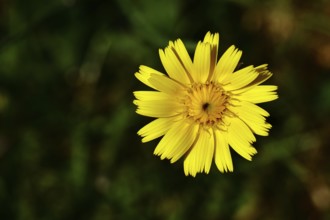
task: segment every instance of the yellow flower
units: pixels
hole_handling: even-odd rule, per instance
[[[213,158],[218,169],[222,172],[234,171],[231,156],[230,147],[245,159],[250,160],[257,151],[251,144],[256,141],[254,134],[267,136],[271,125],[265,121],[269,113],[255,104],[271,101],[278,98],[276,92],[277,86],[271,85],[259,85],[273,75],[267,69],[266,64],[255,67],[251,65],[236,71],[242,52],[233,46],[229,47],[219,60],[217,59],[219,38],[219,33],[213,34],[208,32],[203,41],[199,41],[192,61],[183,43],[180,39],[173,42],[169,41],[169,46],[159,52],[161,61],[168,75],[162,73],[146,66],[140,66],[139,71],[135,75],[139,80],[157,91],[134,91],[135,98],[134,103],[137,107],[136,113],[146,116],[157,118],[139,130],[138,134],[143,137],[141,142],[147,142],[163,136],[154,151],[154,155],[159,155],[162,159],[169,158],[172,164],[185,155],[184,164],[184,174],[194,176],[201,172],[209,173]]]

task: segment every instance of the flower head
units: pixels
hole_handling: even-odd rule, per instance
[[[273,75],[267,69],[266,64],[255,67],[251,65],[239,70],[237,68],[242,52],[233,46],[229,47],[218,61],[218,51],[219,35],[208,32],[203,40],[197,44],[193,60],[192,61],[184,45],[180,39],[170,43],[164,50],[160,49],[159,52],[161,61],[168,75],[162,73],[146,66],[140,66],[140,70],[135,75],[139,80],[157,91],[134,91],[135,98],[134,103],[137,107],[136,113],[146,116],[157,118],[139,130],[138,134],[143,137],[141,142],[147,142],[163,136],[154,151],[154,155],[158,155],[163,159],[168,159],[173,163],[185,155],[184,164],[184,174],[193,176],[201,172],[209,173],[213,158],[218,169],[222,172],[233,171],[230,147],[245,159],[250,160],[257,151],[251,144],[256,141],[254,134],[267,136],[271,125],[267,123],[265,117],[269,116],[268,112],[255,104],[278,99],[276,92],[277,86],[271,85],[259,85]]]

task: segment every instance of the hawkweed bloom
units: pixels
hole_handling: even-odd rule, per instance
[[[234,46],[229,47],[218,61],[218,53],[219,33],[213,34],[208,32],[203,41],[198,42],[192,61],[181,39],[171,42],[164,50],[159,50],[160,59],[168,75],[146,66],[140,66],[139,72],[134,75],[142,82],[156,91],[138,91],[134,92],[136,99],[133,103],[138,106],[136,112],[141,115],[157,118],[139,130],[138,134],[143,137],[141,142],[147,142],[163,136],[154,151],[154,155],[158,155],[163,159],[168,159],[173,163],[184,156],[184,174],[194,176],[201,172],[209,173],[213,158],[218,169],[222,172],[233,172],[233,166],[230,147],[245,159],[250,160],[257,151],[251,144],[256,141],[255,135],[267,136],[271,125],[265,121],[269,113],[255,104],[271,101],[278,98],[276,92],[277,86],[271,85],[259,85],[273,75],[267,69],[266,64],[255,67],[251,65],[241,69],[237,69],[242,52]]]

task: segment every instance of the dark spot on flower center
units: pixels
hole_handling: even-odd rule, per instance
[[[202,106],[202,108],[205,112],[207,110],[210,104],[209,103],[204,103]]]

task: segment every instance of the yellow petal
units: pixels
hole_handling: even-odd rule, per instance
[[[147,142],[155,139],[165,134],[170,128],[176,119],[175,117],[171,117],[167,118],[159,118],[149,123],[143,127],[138,131],[138,134],[143,137],[142,142]]]
[[[219,35],[218,33],[212,34],[211,34],[210,30],[209,33],[208,31],[204,38],[203,43],[208,43],[212,45],[212,47],[218,47],[219,41]]]
[[[255,71],[259,73],[258,77],[252,82],[253,84],[258,85],[262,83],[268,79],[272,76],[272,74],[267,68],[268,64],[265,64],[255,67]]]
[[[206,82],[210,73],[211,46],[209,43],[205,43],[199,42],[196,48],[194,58],[194,68],[193,77],[195,82],[204,83]]]
[[[219,39],[219,35],[218,33],[212,34],[209,31],[204,38],[203,44],[204,43],[209,43],[211,46],[210,63],[210,73],[208,77],[208,81],[210,81],[212,79],[214,71],[217,61],[218,49]]]
[[[165,48],[165,50],[164,51],[160,49],[159,52],[160,58],[163,65],[166,71],[170,77],[176,80],[185,84],[189,84],[189,80],[185,72],[185,70],[184,68],[178,59],[176,55],[171,48]]]
[[[239,117],[241,119],[248,125],[253,132],[259,135],[266,136],[268,135],[268,132],[271,127],[271,125],[270,124],[266,122],[266,120],[265,116],[269,116],[269,113],[260,107],[254,104],[249,102],[241,101],[239,105],[236,107],[229,107],[230,110],[236,113]]]
[[[252,114],[264,116],[266,116],[266,117],[270,115],[266,110],[257,105],[250,102],[244,101],[245,100],[240,100],[238,101],[232,102],[235,107],[237,104],[237,108],[241,108],[243,112],[243,110],[250,112]]]
[[[211,43],[212,41],[212,37],[213,37],[210,31],[208,31],[205,36],[203,42],[204,43]]]
[[[278,96],[276,92],[277,88],[277,86],[271,85],[259,85],[241,94],[240,93],[239,99],[242,100],[248,101],[254,103],[259,103],[268,102],[274,100],[278,98]]]
[[[193,82],[192,78],[190,73],[192,69],[192,62],[188,53],[184,45],[180,39],[178,39],[178,40],[174,42],[170,42],[169,46],[163,50],[159,50],[160,57],[163,65],[166,71],[169,75],[172,78],[184,84],[188,84]]]
[[[136,78],[140,80],[141,82],[150,87],[156,89],[151,83],[150,85],[149,79],[152,73],[153,74],[164,76],[164,74],[158,71],[146,66],[142,65],[141,64],[139,71],[140,72],[135,73]]]
[[[145,101],[162,100],[169,100],[174,98],[168,94],[162,92],[154,91],[136,91],[132,93],[134,94],[134,96],[139,100]]]
[[[252,82],[252,81],[258,77],[258,73],[254,70],[253,66],[249,66],[230,74],[228,74],[221,83],[223,84],[223,88],[228,91],[232,91],[235,90],[240,89],[245,86]]]
[[[179,39],[174,42],[174,46],[173,47],[177,54],[180,59],[180,61],[184,67],[186,71],[189,78],[191,79],[191,76],[188,74],[192,72],[193,64],[191,59],[183,43],[180,39]]]
[[[149,83],[157,90],[168,94],[177,96],[179,93],[183,91],[185,87],[172,79],[165,76],[155,74],[151,74],[150,78],[149,79]]]
[[[215,157],[215,163],[217,167],[221,172],[225,172],[229,171],[232,172],[233,170],[233,165],[230,151],[226,133],[219,130],[215,130],[214,132],[215,140],[215,154],[214,159]]]
[[[272,74],[267,68],[267,64],[263,64],[263,65],[258,66],[253,69],[258,73],[258,75],[253,81],[239,89],[232,91],[231,92],[235,94],[239,94],[247,91],[257,86],[262,83],[268,79],[272,76]]]
[[[256,140],[253,134],[246,124],[243,122],[238,118],[230,118],[230,124],[228,128],[228,141],[230,145],[237,153],[243,157],[248,160],[251,160],[253,155],[257,152],[255,148],[251,146],[251,143],[255,141]]]
[[[181,121],[174,122],[172,126],[164,136],[158,144],[154,151],[154,154],[157,155],[161,156],[161,159],[169,158],[167,159],[176,158],[173,160],[177,160],[180,157],[190,148],[196,137],[195,132],[194,134],[195,129],[194,125],[188,123],[184,120],[179,120]]]
[[[202,129],[200,129],[200,131],[198,139],[186,158],[184,162],[184,169],[185,175],[191,175],[195,177],[197,173],[203,172],[203,171],[208,174],[210,169],[214,153],[214,140],[213,133],[211,129],[206,130]]]
[[[148,101],[134,100],[133,103],[138,106],[137,110],[136,111],[137,113],[145,116],[154,117],[169,117],[174,116],[178,114],[182,107],[181,107],[180,103],[177,102],[172,100],[156,100]]]
[[[232,46],[228,48],[224,54],[222,56],[216,66],[214,72],[213,81],[220,82],[229,74],[233,73],[238,64],[239,61],[243,51],[237,50],[233,44]]]
[[[191,147],[197,136],[198,128],[199,130],[199,125],[195,124],[189,124],[188,123],[187,128],[182,126],[176,135],[178,136],[180,134],[181,137],[177,137],[181,139],[180,142],[175,145],[172,142],[168,147],[162,155],[161,158],[162,159],[166,158],[171,159],[171,163],[175,162],[183,156]],[[172,141],[174,140],[172,137]]]

